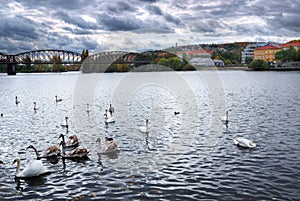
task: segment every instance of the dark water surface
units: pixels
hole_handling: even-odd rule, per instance
[[[289,72],[202,71],[179,73],[173,72],[110,74],[86,74],[74,73],[52,74],[19,74],[15,76],[0,75],[0,112],[4,114],[0,121],[0,159],[5,163],[0,166],[0,200],[130,200],[300,200],[300,72]],[[34,152],[25,149],[31,144],[35,145],[41,153],[47,146],[60,143],[58,137],[60,133],[77,134],[80,140],[80,145],[91,150],[88,159],[79,161],[65,160],[50,161],[42,158],[42,163],[51,170],[51,174],[29,180],[14,181],[15,165],[10,164],[17,157],[21,157],[21,169],[26,164],[26,160],[35,158]],[[112,155],[99,155],[95,140],[99,137],[103,142],[105,136],[112,137],[120,144],[120,151]],[[241,149],[232,144],[232,140],[237,137],[245,137],[258,143],[255,149]],[[115,108],[115,124],[105,125],[103,115],[110,102]],[[150,134],[139,133],[139,126],[145,125],[145,118],[149,118]],[[225,115],[225,110],[229,110],[229,123],[228,128],[222,124],[220,117]],[[70,128],[68,133],[59,125],[64,121],[65,115],[69,117]],[[37,102],[38,112],[33,111],[33,101]],[[86,111],[86,102],[91,105],[89,114]],[[55,103],[55,95],[64,101]],[[20,101],[20,105],[15,105],[15,95]],[[174,111],[181,112],[176,117]]]

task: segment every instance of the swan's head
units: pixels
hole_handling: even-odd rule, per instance
[[[18,158],[14,159],[15,160],[11,163],[13,164],[18,163],[20,163],[20,158]]]
[[[108,143],[109,142],[113,141],[113,138],[109,137],[105,137],[105,139]]]
[[[64,138],[64,134],[60,134],[58,138],[59,139],[60,138]]]
[[[33,102],[34,105],[36,105],[36,102]]]
[[[32,148],[30,149],[35,149],[33,145],[31,145],[26,148],[27,149]]]
[[[65,120],[68,120],[68,117],[65,117]]]
[[[96,143],[100,143],[99,144],[101,143],[101,139],[99,138],[97,138]]]
[[[57,98],[57,95],[54,96]]]

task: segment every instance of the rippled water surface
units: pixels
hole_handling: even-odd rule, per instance
[[[201,71],[199,72],[172,72],[112,74],[86,74],[74,73],[52,74],[19,74],[15,76],[0,75],[0,112],[4,114],[0,119],[0,159],[5,163],[0,166],[0,200],[90,200],[211,200],[300,200],[300,92],[300,72],[289,72]],[[89,158],[80,161],[58,159],[53,161],[42,159],[43,164],[51,170],[51,174],[28,180],[14,180],[15,165],[10,164],[17,157],[21,158],[21,168],[27,163],[27,159],[35,159],[34,151],[25,149],[31,144],[35,145],[41,153],[46,147],[60,142],[58,137],[61,132],[67,135],[78,134],[81,146],[90,149]],[[104,140],[105,136],[114,138],[119,144],[119,152],[111,155],[99,155],[96,143],[97,138]],[[258,147],[252,149],[241,149],[235,146],[232,141],[235,137],[245,137],[256,142]],[[111,102],[115,108],[116,123],[105,125],[103,114]],[[145,118],[149,118],[149,134],[139,133],[139,126],[145,126]],[[224,116],[226,110],[229,111],[229,127],[222,124],[220,117]],[[70,128],[68,133],[60,126],[68,115]],[[33,102],[37,102],[38,112],[33,111]],[[91,104],[89,113],[85,112],[87,103]],[[55,95],[64,101],[55,103]],[[20,104],[15,105],[15,95],[20,100]],[[174,111],[181,112],[174,116]]]

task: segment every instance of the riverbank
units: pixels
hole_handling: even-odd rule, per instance
[[[197,70],[204,70],[202,71],[209,70],[209,71],[212,70],[224,71],[231,70],[235,70],[252,71],[300,71],[300,67],[279,67],[264,69],[252,69],[247,67],[241,66],[239,67],[197,67]]]

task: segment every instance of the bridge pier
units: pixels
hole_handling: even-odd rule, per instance
[[[16,75],[16,64],[10,63],[11,64],[7,64],[7,74],[10,75]]]

